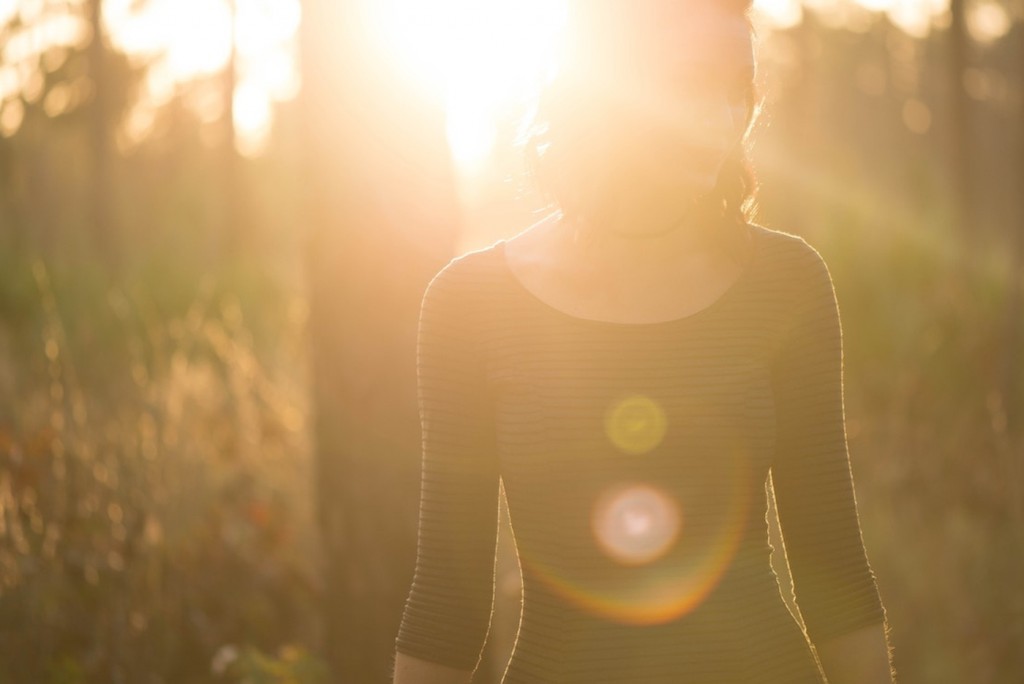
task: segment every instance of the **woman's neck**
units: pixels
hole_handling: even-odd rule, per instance
[[[561,224],[563,235],[569,242],[564,246],[568,255],[584,260],[590,265],[597,267],[608,265],[616,268],[639,269],[676,265],[688,255],[698,257],[713,249],[710,226],[693,210],[684,216],[669,218],[665,215],[658,219],[655,215],[639,213],[614,218],[597,224],[578,218],[563,217]]]

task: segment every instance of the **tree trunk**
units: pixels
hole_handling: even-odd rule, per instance
[[[950,162],[954,195],[955,214],[953,218],[960,235],[965,236],[974,229],[973,192],[971,174],[971,139],[970,104],[964,84],[964,76],[969,64],[970,39],[967,28],[965,0],[950,0],[951,19],[949,38],[949,109],[951,137]]]
[[[1024,245],[1024,202],[1018,194],[1016,212],[1018,219],[1010,228],[1010,245],[1012,252],[1005,339],[1003,372],[1004,384],[1002,388],[1009,432],[1014,440],[1020,440],[1024,435],[1024,408],[1022,404],[1020,355],[1021,339],[1024,334],[1024,311]],[[1017,104],[1018,139],[1017,163],[1018,187],[1024,187],[1024,106],[1018,97]],[[1018,45],[1020,67],[1024,74],[1024,39]]]
[[[102,0],[89,0],[88,12],[92,33],[92,40],[88,47],[88,65],[94,88],[93,101],[89,118],[92,159],[92,187],[89,195],[91,220],[95,249],[100,256],[110,267],[120,263],[120,238],[111,204],[110,171],[111,158],[110,139],[110,77],[102,21]]]
[[[236,32],[237,12],[237,0],[229,0],[228,4],[231,20],[229,57],[223,72],[223,90],[224,104],[223,127],[221,146],[222,200],[222,223],[218,241],[216,258],[223,259],[236,255],[241,246],[242,237],[245,230],[245,201],[240,184],[238,155],[235,147],[236,133],[234,110],[234,98],[237,82],[237,36]]]
[[[304,180],[307,193],[303,220],[309,231],[307,264],[311,296],[310,329],[312,350],[318,519],[324,544],[326,651],[334,672],[334,682],[389,682],[395,636],[413,572],[419,484],[420,437],[415,388],[415,341],[419,303],[428,280],[452,255],[457,234],[456,201],[440,109],[430,106],[394,74],[385,72],[361,28],[357,0],[305,0],[301,50],[303,82]]]

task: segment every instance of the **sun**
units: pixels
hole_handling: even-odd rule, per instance
[[[497,119],[515,105],[524,110],[523,105],[558,68],[557,56],[568,9],[566,0],[437,0],[428,3],[421,0],[369,0],[365,5],[370,32],[382,47],[382,51],[405,73],[445,103],[448,144],[458,170],[471,175],[482,170],[497,142]],[[772,25],[787,26],[800,22],[800,0],[755,0],[755,11]]]
[[[461,169],[473,169],[485,162],[496,142],[496,119],[504,108],[531,96],[557,68],[558,40],[567,12],[565,0],[438,0],[428,3],[418,0],[375,0],[368,4],[368,18],[372,32],[399,66],[445,103],[448,139],[453,158]]]

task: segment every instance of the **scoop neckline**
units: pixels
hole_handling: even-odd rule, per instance
[[[558,317],[586,325],[623,329],[652,329],[684,324],[709,315],[722,307],[744,284],[757,261],[760,250],[760,243],[755,228],[750,224],[745,224],[751,241],[749,254],[746,262],[737,277],[726,290],[706,306],[690,314],[660,321],[640,322],[624,322],[584,317],[561,310],[541,298],[531,290],[518,278],[508,261],[506,247],[508,241],[505,237],[496,243],[496,253],[501,266],[506,276],[520,293],[528,299],[533,301],[536,306]]]

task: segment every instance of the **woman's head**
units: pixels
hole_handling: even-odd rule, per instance
[[[755,112],[753,47],[748,19],[750,0],[571,0],[565,49],[559,74],[542,93],[533,137],[528,146],[537,179],[567,215],[598,226],[611,216],[657,203],[668,217],[678,210],[679,219],[698,210],[712,223],[742,224],[754,185],[746,164],[743,141]]]

